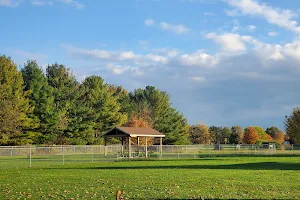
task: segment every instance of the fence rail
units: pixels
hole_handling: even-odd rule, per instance
[[[62,146],[0,146],[0,161],[1,165],[10,162],[16,161],[18,164],[26,166],[34,166],[56,164],[63,164],[76,162],[85,163],[91,162],[110,161],[132,158],[165,158],[163,159],[198,158],[203,156],[232,155],[266,155],[289,154],[300,154],[300,145],[277,145],[273,144],[269,145],[236,145],[220,144],[218,145],[162,145],[162,154],[161,154],[159,145],[148,146],[138,145],[132,145],[132,151],[130,155],[123,149],[121,145],[115,145],[105,146],[101,145],[69,146],[66,145]]]

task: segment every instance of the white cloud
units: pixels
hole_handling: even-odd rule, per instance
[[[146,19],[144,23],[146,26],[155,26],[155,21],[152,19]]]
[[[252,25],[250,25],[248,26],[247,27],[250,32],[252,32],[256,30],[256,26]]]
[[[245,27],[238,25],[236,25],[232,27],[231,32],[245,31],[254,32],[256,30],[256,26],[252,25],[246,26]]]
[[[152,62],[165,64],[169,62],[167,57],[156,54],[150,53],[145,55],[141,55],[135,54],[131,51],[119,51],[121,52],[110,51],[95,49],[90,50],[62,44],[61,46],[68,51],[71,55],[75,55],[83,57],[87,57],[96,59],[100,60],[113,61],[131,61],[135,63],[148,62]]]
[[[154,52],[161,55],[169,57],[177,57],[175,56],[179,55],[180,51],[176,49],[163,48],[159,48],[157,49],[153,49],[153,53]]]
[[[72,5],[79,9],[83,8],[84,6],[85,5],[79,2],[80,1],[72,0],[57,0],[63,3]]]
[[[206,35],[206,38],[214,40],[217,44],[221,45],[221,47],[222,51],[227,52],[241,52],[246,50],[246,44],[245,46],[243,37],[237,34],[230,33],[226,33],[221,35],[217,35],[216,33],[210,33]]]
[[[222,51],[211,55],[200,49],[190,53],[182,53],[175,49],[163,48],[157,49],[153,49],[149,52],[145,54],[139,54],[132,51],[109,51],[98,49],[86,49],[65,45],[61,45],[65,50],[76,59],[83,60],[93,60],[93,62],[110,63],[109,71],[114,74],[122,74],[129,73],[136,76],[141,76],[145,74],[149,75],[156,72],[160,75],[166,73],[173,77],[177,74],[180,74],[180,77],[189,79],[195,81],[203,81],[203,79],[191,77],[205,77],[211,80],[221,77],[212,75],[212,73],[216,74],[221,73],[230,74],[252,79],[267,80],[286,80],[286,77],[280,78],[281,74],[268,74],[274,70],[285,71],[296,70],[300,71],[300,39],[284,45],[266,44],[250,36],[245,36],[229,33],[218,35],[214,33],[210,33],[205,36],[213,40],[221,46]],[[230,78],[230,76],[221,76],[225,78]],[[201,73],[201,76],[196,75]]]
[[[19,4],[23,2],[23,0],[0,0],[0,6],[14,7],[19,5]]]
[[[150,53],[151,54],[148,54],[144,56],[140,56],[139,58],[143,60],[144,59],[148,60],[149,61],[157,63],[161,63],[165,64],[168,63],[168,58],[167,58],[164,56],[159,55]]]
[[[184,54],[180,56],[180,60],[179,58],[181,64],[187,66],[207,67],[211,67],[217,64],[218,63],[218,59],[216,56],[212,56],[205,53],[204,54],[202,50],[199,50],[191,54]]]
[[[202,82],[206,81],[206,78],[201,76],[194,76],[189,78],[191,79],[191,80],[195,82]]]
[[[75,7],[78,9],[80,9],[84,8],[84,4],[83,4],[76,0],[30,0],[30,3],[35,6],[48,6],[46,5],[50,6],[55,4],[56,3],[62,3],[74,6]]]
[[[232,32],[236,32],[241,28],[238,26],[234,26],[231,31]]]
[[[221,47],[222,52],[237,53],[242,53],[247,51],[247,44],[250,45],[251,45],[255,48],[258,48],[262,46],[263,44],[262,42],[256,39],[251,36],[245,35],[241,35],[234,33],[225,33],[218,35],[215,33],[214,32],[206,34],[206,38],[208,39],[212,39],[215,43],[219,44]]]
[[[160,28],[163,30],[169,31],[173,32],[177,34],[183,34],[191,30],[188,29],[188,28],[183,25],[179,24],[180,25],[173,25],[166,22],[161,22],[160,24]]]
[[[160,24],[159,22],[159,27],[161,30],[168,31],[172,32],[179,35],[182,34],[186,33],[190,31],[190,29],[189,29],[183,25],[182,24],[174,25],[170,24],[166,22],[161,22]],[[144,21],[145,26],[151,27],[155,27],[156,26],[156,22],[152,19],[149,18]]]
[[[204,12],[204,15],[207,16],[216,16],[214,13],[210,12]]]
[[[226,0],[228,4],[236,8],[235,9],[235,10],[225,12],[230,16],[239,15],[239,12],[244,15],[259,16],[264,18],[270,23],[278,26],[295,32],[300,33],[300,28],[298,25],[297,21],[296,21],[292,19],[296,16],[292,11],[288,10],[283,10],[278,8],[274,8],[266,4],[261,4],[254,0]]]
[[[284,45],[282,49],[283,53],[287,56],[288,56],[292,59],[298,61],[300,61],[300,42],[299,40],[295,40],[297,41],[294,41],[290,43]]]
[[[52,5],[53,5],[53,2],[52,1],[38,0],[31,0],[31,4],[37,6]]]
[[[273,31],[272,32],[268,32],[268,36],[270,36],[274,37],[278,35],[278,33]]]

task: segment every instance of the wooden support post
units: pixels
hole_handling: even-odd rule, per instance
[[[140,153],[139,150],[140,150],[139,147],[139,137],[137,135],[137,144],[138,156],[138,158]]]
[[[108,138],[104,137],[104,146],[105,144],[104,149],[104,155],[106,158],[107,154],[107,145],[106,147],[107,143],[107,139]]]
[[[122,157],[124,154],[124,137],[122,137],[122,141],[121,152]]]
[[[145,137],[145,155],[146,159],[148,156],[147,143],[147,137]]]
[[[160,137],[160,157],[162,157],[162,137]]]
[[[132,158],[131,151],[131,138],[129,135],[128,140],[128,148],[129,158]]]

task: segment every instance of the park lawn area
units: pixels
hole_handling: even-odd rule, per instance
[[[144,160],[109,162],[97,162],[84,164],[80,163],[67,163],[63,166],[60,162],[55,165],[48,165],[44,162],[42,166],[34,166],[30,168],[24,165],[24,158],[4,157],[0,157],[0,199],[105,199],[114,199],[115,192],[119,189],[123,190],[125,199],[169,199],[230,198],[241,199],[258,198],[269,199],[280,198],[293,199],[300,198],[300,156],[260,157],[256,156],[230,157],[215,157],[179,160]]]

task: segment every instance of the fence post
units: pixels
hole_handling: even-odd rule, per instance
[[[94,161],[94,157],[93,150],[93,146],[91,146],[92,148],[92,164]]]
[[[30,146],[29,159],[30,157],[30,167],[32,167],[32,162],[31,158],[32,150]]]
[[[177,156],[179,160],[179,149],[177,144]]]
[[[293,148],[293,144],[291,145],[292,149],[292,155],[294,153]]]
[[[64,149],[61,145],[61,149],[63,156],[63,166],[65,161],[64,158]]]
[[[13,145],[11,148],[11,156],[13,156]]]
[[[73,147],[74,154],[76,154],[76,146],[74,144]]]

